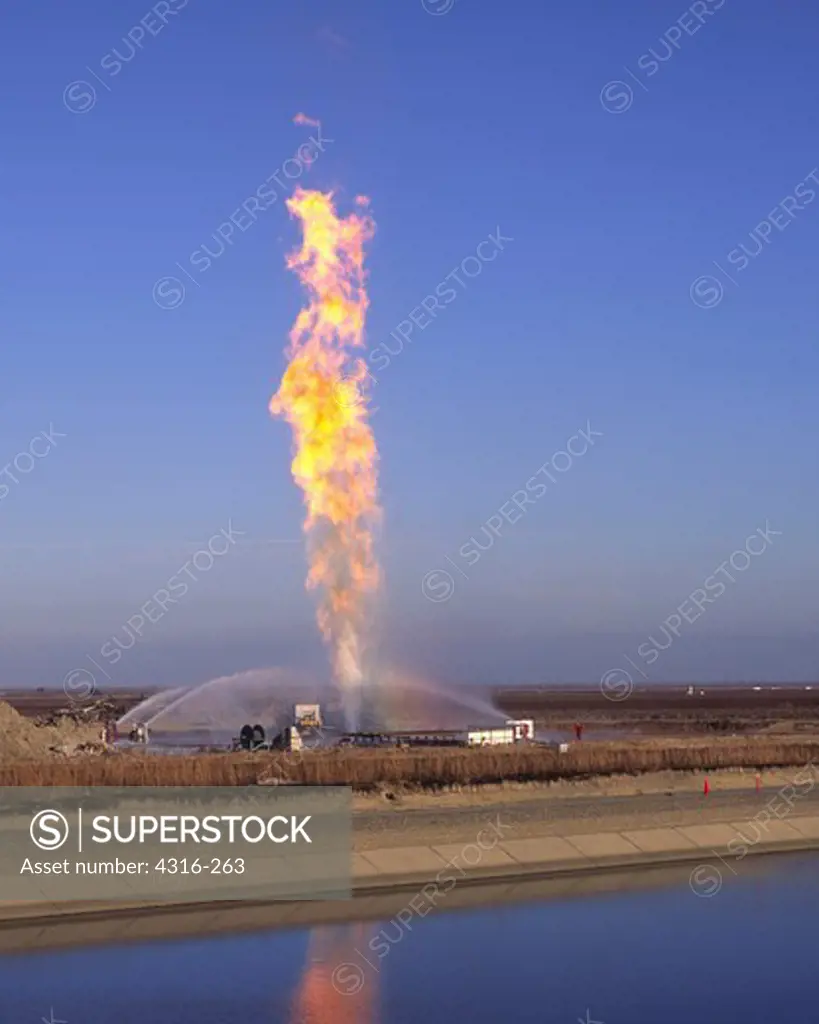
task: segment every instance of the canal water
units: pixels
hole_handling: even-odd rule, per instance
[[[817,921],[819,917],[819,860],[814,856],[771,857],[765,870],[727,872],[722,884],[702,876],[667,887],[413,917],[408,925],[395,921],[282,931],[7,956],[0,958],[0,1020],[5,1024],[312,1024],[552,1024],[702,1024],[800,1022],[817,1018]]]

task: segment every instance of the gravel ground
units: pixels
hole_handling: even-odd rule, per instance
[[[753,773],[730,772],[710,774],[711,793],[706,797],[702,792],[702,779],[695,776],[674,777],[673,772],[637,779],[545,786],[485,787],[485,792],[409,796],[397,803],[375,798],[355,798],[354,843],[356,850],[474,841],[478,830],[497,820],[514,829],[505,833],[505,839],[586,834],[596,832],[749,820],[771,800],[781,807],[780,789],[790,783],[799,770],[765,773],[761,791],[756,793]],[[819,786],[803,787],[794,804],[793,814],[819,814]]]

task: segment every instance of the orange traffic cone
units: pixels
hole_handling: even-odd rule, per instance
[[[706,797],[710,792],[710,784],[707,776],[704,781],[703,792]]]

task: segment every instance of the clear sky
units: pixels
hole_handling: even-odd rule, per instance
[[[818,13],[812,6],[733,0],[545,3],[432,0],[263,2],[43,0],[6,11],[0,72],[8,102],[2,112],[2,373],[0,502],[0,685],[55,685],[99,650],[184,564],[230,523],[242,535],[108,672],[116,684],[186,683],[261,665],[324,666],[310,595],[303,592],[302,500],[289,475],[290,432],[266,411],[284,366],[283,348],[302,295],[283,261],[299,237],[283,203],[289,187],[333,188],[345,213],[357,194],[369,195],[378,233],[369,247],[369,345],[398,353],[373,363],[374,426],[382,458],[384,592],[379,629],[385,658],[434,679],[485,682],[594,681],[614,667],[653,679],[809,679],[817,675],[817,320],[816,255],[819,244]],[[308,170],[291,159],[316,130],[291,123],[300,110],[321,121],[322,142]],[[721,573],[722,593],[712,575],[758,530],[776,530]],[[526,485],[582,429],[595,436]],[[239,216],[228,246],[214,235],[250,197],[264,196]],[[422,300],[448,287],[456,294],[425,317]],[[711,602],[685,603],[699,587]]]

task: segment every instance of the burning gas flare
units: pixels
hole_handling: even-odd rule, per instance
[[[380,517],[377,495],[377,451],[362,386],[367,375],[364,361],[353,352],[364,344],[363,332],[368,303],[363,265],[365,243],[373,236],[374,224],[364,211],[368,200],[356,199],[363,211],[341,219],[336,213],[333,194],[297,189],[286,206],[302,222],[302,247],[287,258],[287,267],[297,273],[308,297],[290,333],[289,362],[279,389],[269,405],[273,415],[286,417],[295,435],[292,475],[304,493],[309,564],[307,588],[320,590],[318,621],[325,640],[331,648],[335,679],[343,694],[349,728],[357,727],[365,668],[370,601],[380,582],[374,547],[374,531]]]

